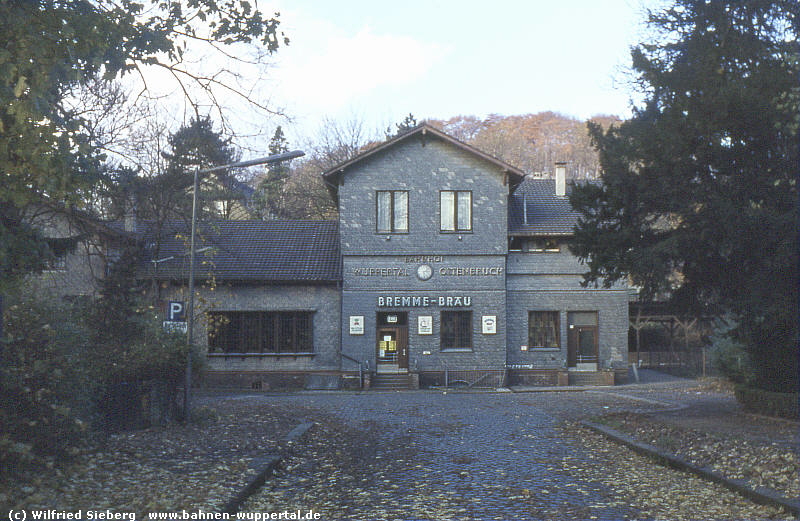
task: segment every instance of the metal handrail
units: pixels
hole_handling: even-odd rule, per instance
[[[364,372],[363,363],[357,359],[343,353],[340,353],[340,356],[345,359],[353,362],[358,364],[359,380],[360,388],[363,388],[364,384]],[[368,371],[369,362],[365,361]]]

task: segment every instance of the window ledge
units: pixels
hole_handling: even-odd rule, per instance
[[[529,347],[527,352],[560,352],[561,348],[555,348],[533,347]]]
[[[316,353],[310,352],[300,352],[296,353],[207,353],[208,357],[257,357],[312,357],[316,355]]]
[[[445,348],[447,349],[442,349],[439,351],[444,352],[472,352],[475,350],[472,348]]]

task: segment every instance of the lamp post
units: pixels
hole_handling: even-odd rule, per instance
[[[195,244],[197,220],[197,212],[199,176],[231,168],[238,168],[270,163],[274,163],[292,159],[305,155],[303,151],[296,150],[270,156],[203,169],[198,168],[194,170],[191,227],[190,236],[189,269],[187,316],[187,359],[184,394],[184,409],[185,421],[189,421],[191,408],[191,397],[193,336],[194,324],[194,297],[195,275]]]

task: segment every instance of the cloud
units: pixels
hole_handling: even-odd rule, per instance
[[[432,42],[425,42],[408,36],[392,34],[377,34],[369,27],[363,27],[354,34],[348,34],[326,22],[306,23],[302,31],[293,35],[291,44],[281,55],[271,73],[281,97],[304,112],[310,110],[338,110],[383,87],[394,87],[413,84],[418,81],[450,52],[447,46]]]

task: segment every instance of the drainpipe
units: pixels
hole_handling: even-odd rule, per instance
[[[528,223],[528,214],[527,197],[527,193],[523,193],[523,212],[524,224],[527,225]]]

